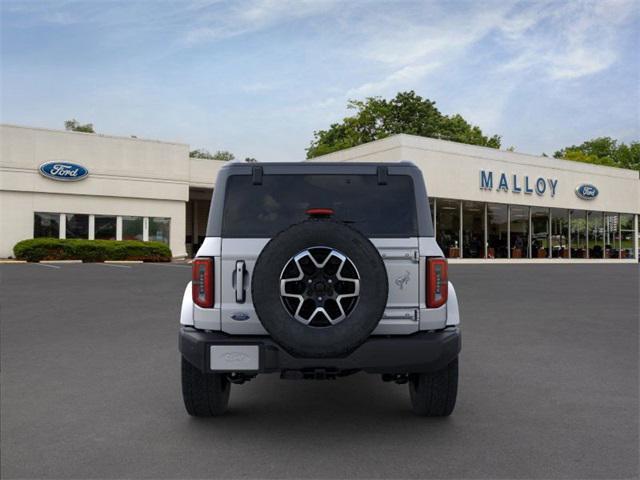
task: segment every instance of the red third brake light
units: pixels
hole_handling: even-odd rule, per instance
[[[427,258],[427,306],[430,308],[439,308],[447,302],[448,294],[448,267],[447,260],[443,258]]]
[[[192,298],[194,303],[200,307],[205,308],[209,308],[213,307],[213,293],[214,289],[213,280],[213,258],[197,258],[193,260],[192,267]]]
[[[309,208],[304,212],[308,215],[314,217],[328,217],[334,214],[335,213],[333,209],[329,208]]]

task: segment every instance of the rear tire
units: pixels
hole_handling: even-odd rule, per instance
[[[444,368],[436,372],[411,374],[409,380],[409,388],[413,412],[418,415],[432,417],[438,417],[449,416],[453,411],[456,403],[458,380],[458,358],[456,358]]]
[[[189,415],[197,417],[209,417],[222,415],[227,409],[230,392],[230,383],[225,374],[208,373],[208,374],[203,373],[182,357],[181,373],[182,379],[182,392],[185,407]]]

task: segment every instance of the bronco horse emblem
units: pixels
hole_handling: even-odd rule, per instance
[[[410,281],[410,272],[406,270],[405,274],[395,279],[394,283],[402,290],[406,284]]]

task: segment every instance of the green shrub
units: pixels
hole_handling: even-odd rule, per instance
[[[150,262],[165,262],[171,260],[171,250],[166,244],[158,242],[146,242],[130,240],[120,241],[106,240],[62,239],[52,238],[38,238],[20,241],[13,248],[15,258],[34,262],[45,260],[81,260],[85,262],[101,262],[107,260],[138,260]]]

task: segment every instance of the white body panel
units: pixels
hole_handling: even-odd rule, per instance
[[[442,257],[442,252],[433,237],[417,237],[396,239],[371,239],[385,262],[389,284],[389,294],[384,314],[373,335],[398,335],[409,334],[422,330],[438,330],[446,326],[459,324],[459,312],[454,286],[449,282],[449,296],[447,304],[437,309],[427,309],[426,304],[426,257]],[[214,307],[210,309],[200,308],[192,304],[190,283],[185,291],[181,312],[181,324],[207,330],[215,330],[238,335],[268,335],[257,316],[251,298],[251,277],[256,260],[269,239],[233,239],[207,238],[198,252],[198,256],[214,257],[215,279]],[[239,261],[244,262],[245,275],[239,287],[237,280],[237,265]],[[236,289],[244,286],[244,301],[238,301]]]

